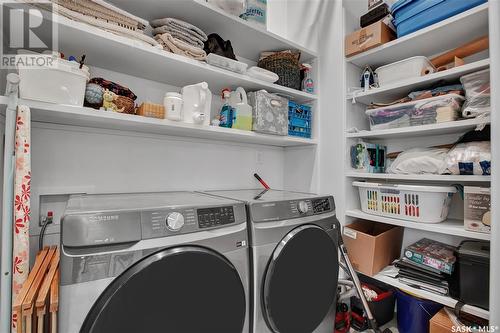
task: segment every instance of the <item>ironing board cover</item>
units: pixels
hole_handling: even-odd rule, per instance
[[[19,106],[16,119],[15,146],[15,158],[14,195],[14,215],[13,238],[12,300],[13,303],[27,278],[29,271],[29,233],[30,211],[31,162],[30,129],[30,109],[25,106]],[[21,320],[13,315],[12,320],[12,327],[16,329],[17,320]]]

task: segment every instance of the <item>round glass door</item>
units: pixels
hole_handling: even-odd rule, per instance
[[[283,238],[274,251],[269,263],[264,278],[263,295],[264,316],[269,327],[275,332],[285,333],[289,332],[300,333],[311,333],[320,324],[327,314],[335,300],[339,270],[337,245],[324,229],[314,225],[304,225],[293,230]]]
[[[238,273],[233,265],[220,254],[205,248],[188,246],[163,250],[141,260],[116,278],[101,295],[89,313],[80,332],[104,333],[147,332],[184,333],[226,332],[230,333],[241,332],[244,326],[246,307],[244,288]]]

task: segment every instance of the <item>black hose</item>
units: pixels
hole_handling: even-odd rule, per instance
[[[46,229],[48,224],[50,224],[51,220],[51,219],[47,217],[44,221],[42,226],[41,229],[39,237],[39,250],[40,252],[43,248],[43,240]]]

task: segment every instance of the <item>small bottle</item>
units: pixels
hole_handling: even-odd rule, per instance
[[[313,67],[309,64],[303,64],[304,70],[304,78],[301,85],[301,90],[308,93],[314,93],[314,82],[312,78],[311,79],[311,74],[310,72],[312,68]]]
[[[222,90],[222,98],[224,99],[224,103],[220,111],[220,115],[219,119],[220,121],[219,126],[221,127],[232,128],[235,115],[234,109],[230,104],[229,100],[231,95],[231,90],[226,88]]]

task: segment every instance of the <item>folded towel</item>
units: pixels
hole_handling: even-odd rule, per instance
[[[180,40],[173,37],[168,33],[161,34],[155,35],[155,38],[159,43],[163,45],[164,49],[173,53],[181,55],[197,60],[206,60],[206,54],[204,50],[200,48],[191,45],[185,42]]]
[[[191,24],[178,19],[170,18],[163,18],[161,19],[157,19],[150,22],[151,26],[155,28],[163,26],[167,26],[181,30],[194,36],[204,42],[208,39],[206,34],[202,30],[195,26]]]
[[[204,46],[204,42],[193,34],[188,33],[184,30],[178,29],[174,27],[168,26],[161,26],[153,29],[153,35],[168,33],[173,37],[177,39],[181,40],[196,47],[203,48]]]

